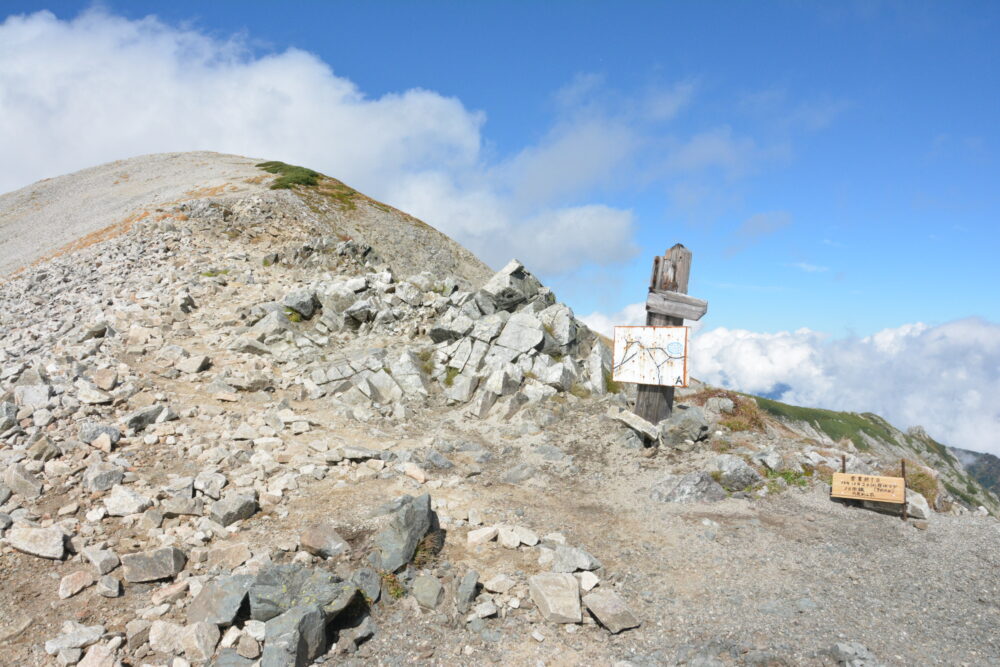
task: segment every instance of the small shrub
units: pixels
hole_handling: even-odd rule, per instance
[[[808,485],[808,476],[803,472],[798,472],[790,470],[777,472],[768,470],[766,473],[766,477],[771,480],[782,479],[790,486],[804,487]]]
[[[401,599],[406,593],[406,589],[399,581],[397,577],[393,572],[383,571],[379,573],[382,580],[383,588],[389,596],[395,599]]]
[[[310,169],[298,166],[291,165],[278,161],[269,161],[255,165],[259,168],[270,173],[280,175],[270,186],[271,189],[289,189],[294,185],[315,186],[322,175]]]
[[[618,382],[613,379],[613,374],[609,371],[604,371],[604,378],[605,388],[608,393],[618,394],[622,392],[623,388],[622,383]]]
[[[285,307],[285,312],[289,320],[296,323],[301,322],[303,318],[300,313],[289,307]]]
[[[446,370],[446,374],[444,380],[445,386],[450,387],[453,385],[454,380],[459,374],[459,370],[449,366]]]
[[[432,564],[444,546],[444,533],[441,529],[427,533],[418,544],[414,552],[413,563],[417,568],[425,568]]]
[[[203,277],[216,277],[220,275],[225,275],[229,273],[229,269],[225,269],[221,270],[209,270],[205,271],[200,274]]]
[[[906,486],[924,496],[930,506],[934,507],[939,494],[937,480],[921,465],[912,460],[906,459],[907,469]],[[898,477],[902,476],[901,466],[897,465],[881,469],[881,474],[887,476]]]
[[[570,393],[578,398],[584,399],[590,397],[591,393],[580,383],[574,383],[570,389]]]

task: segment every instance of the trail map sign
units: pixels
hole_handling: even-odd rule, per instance
[[[905,503],[905,483],[904,478],[842,473],[833,473],[831,497],[865,500],[901,504]]]
[[[688,327],[678,326],[621,326],[614,329],[613,378],[616,382],[626,382],[657,386],[686,387],[688,383]]]

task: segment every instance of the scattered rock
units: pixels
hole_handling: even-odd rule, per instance
[[[615,592],[608,590],[601,590],[589,593],[583,597],[583,603],[602,625],[608,629],[611,633],[616,634],[631,628],[638,627],[640,623],[620,596]]]
[[[578,581],[573,575],[564,573],[545,573],[529,577],[529,589],[531,597],[539,611],[546,620],[556,623],[580,623],[582,619],[582,614]]]
[[[725,489],[721,486],[706,472],[697,472],[681,475],[667,475],[654,485],[651,491],[651,499],[661,502],[713,502],[725,499],[727,495]]]
[[[122,555],[121,559],[125,580],[132,583],[139,583],[171,578],[182,571],[187,561],[186,554],[176,547],[165,547],[149,551]]]
[[[18,523],[14,523],[12,528],[7,531],[6,538],[11,547],[17,550],[34,556],[56,560],[62,559],[66,552],[64,534],[56,527],[41,528]]]

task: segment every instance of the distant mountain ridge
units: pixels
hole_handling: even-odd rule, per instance
[[[971,451],[955,447],[949,447],[950,451],[957,457],[972,477],[978,481],[982,486],[995,494],[1000,494],[1000,458],[992,454]]]

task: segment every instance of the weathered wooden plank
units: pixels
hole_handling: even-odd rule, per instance
[[[834,473],[831,486],[831,497],[838,498],[846,498],[891,503],[905,503],[905,478],[855,474]]]
[[[663,258],[656,258],[650,289],[655,290],[687,293],[692,253],[681,244],[677,244],[668,250]],[[669,417],[672,411],[674,392],[674,386],[637,385],[637,398],[634,413],[655,425]],[[647,312],[646,324],[650,326],[683,326],[683,319],[679,317],[663,315],[652,312]]]
[[[658,314],[692,320],[699,320],[707,311],[708,305],[706,301],[673,291],[650,289],[646,304],[646,311]]]

